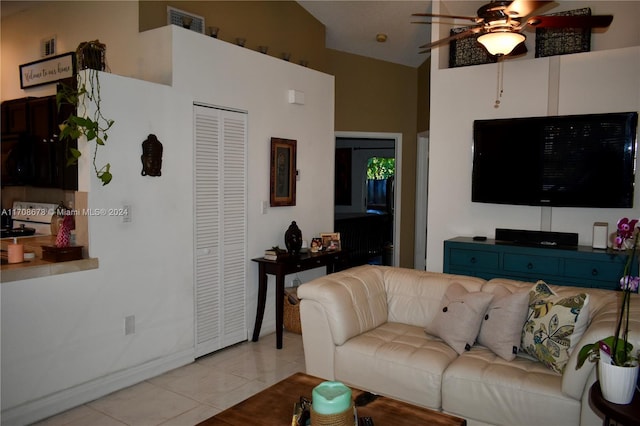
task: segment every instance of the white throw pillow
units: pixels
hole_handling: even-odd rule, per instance
[[[481,345],[485,346],[497,355],[508,361],[513,360],[517,355],[520,345],[523,326],[527,318],[529,303],[529,293],[525,291],[521,291],[513,293],[501,286],[496,286],[493,292],[494,298],[490,304],[483,319],[477,341]]]
[[[439,310],[432,322],[424,328],[427,333],[441,338],[459,354],[471,349],[479,332],[482,320],[490,303],[493,298],[493,294],[480,292],[469,292],[460,284],[455,282],[449,285],[440,304]]]

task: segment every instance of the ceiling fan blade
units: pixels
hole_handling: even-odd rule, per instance
[[[413,16],[420,17],[429,17],[442,18],[459,19],[468,20],[472,22],[476,22],[477,21],[477,17],[464,16],[454,15],[432,14],[430,13],[415,13],[411,15]]]
[[[475,34],[479,33],[484,28],[481,26],[477,26],[460,33],[441,39],[434,42],[423,45],[418,48],[425,49],[419,53],[424,53],[432,48],[449,42],[455,40],[459,39]]]
[[[506,13],[513,17],[525,17],[531,14],[538,9],[553,1],[539,0],[514,0],[505,10]]]
[[[437,21],[432,21],[428,22],[422,21],[412,21],[409,23],[416,24],[425,24],[430,25],[434,24],[449,25],[460,25],[460,24],[455,22]]]
[[[509,57],[514,56],[522,55],[527,53],[529,51],[528,50],[524,41],[520,43],[508,54]]]
[[[537,28],[599,28],[608,27],[611,23],[613,19],[613,15],[597,15],[587,16],[583,15],[565,16],[554,15],[550,16],[541,15],[530,18],[527,20],[527,24]]]

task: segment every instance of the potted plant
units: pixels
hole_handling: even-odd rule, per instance
[[[102,113],[101,106],[99,71],[104,70],[104,54],[106,46],[96,41],[81,43],[76,52],[80,69],[75,86],[61,84],[56,96],[58,111],[64,104],[69,104],[75,107],[73,112],[60,125],[59,139],[63,141],[67,138],[76,139],[85,136],[88,143],[95,140],[96,144],[94,149],[93,164],[96,176],[106,185],[112,180],[109,163],[99,168],[96,163],[98,146],[104,146],[108,138],[108,130],[115,124],[113,120],[105,118]],[[81,155],[80,150],[73,148],[69,148],[68,164],[75,164]],[[89,111],[94,111],[90,115]]]
[[[637,292],[640,281],[640,277],[631,276],[631,266],[636,257],[637,241],[640,236],[640,230],[637,226],[639,220],[623,218],[617,222],[617,235],[614,241],[614,248],[628,250],[628,254],[620,284],[622,292],[622,303],[614,335],[608,337],[591,344],[584,345],[579,352],[576,369],[581,368],[586,360],[593,361],[598,360],[598,375],[603,397],[608,401],[620,404],[627,404],[631,402],[635,391],[638,374],[638,357],[633,352],[633,345],[628,341],[631,292]]]

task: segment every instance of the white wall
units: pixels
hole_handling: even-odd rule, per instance
[[[192,94],[194,101],[248,112],[248,171],[248,199],[249,255],[253,258],[262,256],[264,249],[277,245],[284,248],[284,233],[292,221],[296,221],[306,240],[333,229],[334,155],[335,149],[334,126],[334,77],[329,75],[225,42],[176,27],[166,27],[148,32],[164,38],[167,31],[171,31],[173,38],[173,86],[178,90]],[[267,208],[266,214],[261,213],[261,203],[269,204],[270,144],[271,136],[297,140],[297,168],[301,173],[296,185],[296,206]],[[248,262],[247,315],[250,332],[253,328],[257,301],[257,263]],[[275,332],[275,279],[269,276],[269,291],[262,333]],[[291,88],[304,93],[304,105],[288,104],[288,92]],[[324,269],[298,274],[302,282],[324,274]],[[284,281],[288,286],[293,277]]]
[[[427,270],[442,271],[443,241],[451,237],[483,235],[493,239],[496,227],[536,230],[541,230],[543,209],[539,207],[471,203],[472,131],[473,120],[480,119],[538,116],[553,114],[589,113],[640,110],[640,39],[633,29],[635,47],[630,47],[551,57],[504,61],[504,91],[499,108],[494,108],[497,86],[498,64],[491,64],[451,69],[441,68],[437,61],[432,61],[429,190],[427,253]],[[551,231],[579,233],[579,244],[591,245],[593,223],[597,221],[608,222],[610,231],[622,216],[640,217],[640,191],[636,191],[634,209],[595,209],[551,208]],[[640,19],[640,10],[636,2],[611,2],[617,7],[614,22],[633,22]],[[596,46],[596,41],[608,49],[616,44],[598,34],[592,46]],[[434,13],[452,13],[451,6],[459,6],[457,2],[448,3],[448,12],[438,12],[440,4],[435,2]],[[612,34],[629,33],[617,27],[611,27]],[[434,38],[439,34],[440,28],[434,28]],[[576,2],[562,2],[565,10],[570,9],[566,4]],[[436,55],[446,54],[443,47]],[[626,37],[620,44],[629,43]]]
[[[165,27],[141,35],[113,20],[104,36],[99,28],[91,39],[107,40],[114,31],[131,34],[127,40],[107,42],[114,74],[118,72],[113,63],[129,64],[131,75],[141,74],[174,87],[101,73],[103,112],[116,122],[110,134],[107,148],[100,151],[99,162],[111,162],[114,179],[106,188],[83,168],[81,187],[89,191],[89,208],[109,208],[131,205],[133,223],[125,224],[116,217],[94,217],[89,220],[90,254],[101,262],[97,270],[26,280],[2,284],[2,424],[22,424],[47,416],[193,360],[193,241],[192,178],[193,102],[198,102],[240,109],[248,113],[249,156],[248,257],[260,257],[264,248],[283,243],[283,234],[291,220],[297,220],[305,238],[332,229],[333,167],[333,77],[179,28]],[[296,207],[269,208],[264,215],[260,213],[260,202],[268,199],[269,177],[269,142],[271,136],[298,139],[298,166],[302,176],[298,184]],[[141,177],[141,142],[152,132],[164,145],[162,177]],[[247,260],[247,333],[251,335],[255,313],[257,286],[257,264]],[[275,331],[274,290],[271,280],[262,334]],[[2,70],[28,61],[16,54],[4,57],[13,38],[5,38],[5,23],[3,19]],[[32,10],[28,16],[14,17],[13,28],[20,28],[19,21],[45,21],[50,8]],[[287,89],[305,91],[305,105],[287,104]],[[124,316],[136,316],[136,334],[124,336]],[[52,30],[48,28],[20,41],[31,47]],[[96,15],[112,6],[98,3],[84,12]],[[322,269],[299,275],[303,281],[322,274]],[[61,21],[56,34],[66,40],[66,21]],[[19,97],[26,95],[13,87],[7,91]],[[91,156],[86,151],[81,159],[86,162]],[[154,58],[139,55],[143,50]]]
[[[193,358],[193,246],[192,223],[188,215],[192,203],[191,176],[192,150],[190,142],[192,121],[192,98],[168,87],[103,73],[100,78],[104,114],[115,121],[106,148],[100,150],[98,162],[111,162],[114,180],[104,188],[92,173],[84,174],[81,186],[89,191],[89,207],[95,209],[131,206],[132,223],[125,223],[117,216],[100,215],[89,218],[90,255],[99,259],[99,269],[2,284],[2,394],[3,424],[21,424],[52,413],[174,367],[190,362]],[[151,132],[156,134],[164,147],[163,174],[159,178],[141,177],[141,144]],[[132,335],[124,335],[124,317],[135,314],[136,332]],[[86,170],[92,154],[84,149],[81,169]]]

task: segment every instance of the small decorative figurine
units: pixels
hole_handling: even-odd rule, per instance
[[[51,221],[51,235],[57,235],[62,225],[65,216],[70,213],[68,208],[64,205],[62,201],[61,201],[56,208],[55,212],[52,216]]]
[[[150,134],[146,140],[142,144],[142,154],[141,159],[143,167],[141,173],[142,177],[146,175],[151,176],[161,176],[163,147],[155,135]]]
[[[73,215],[65,215],[56,237],[55,246],[59,248],[66,247],[70,247],[70,237],[71,231],[75,229],[75,221]]]
[[[295,221],[292,221],[290,225],[285,233],[285,244],[290,255],[298,255],[300,251],[302,244],[302,234]]]

